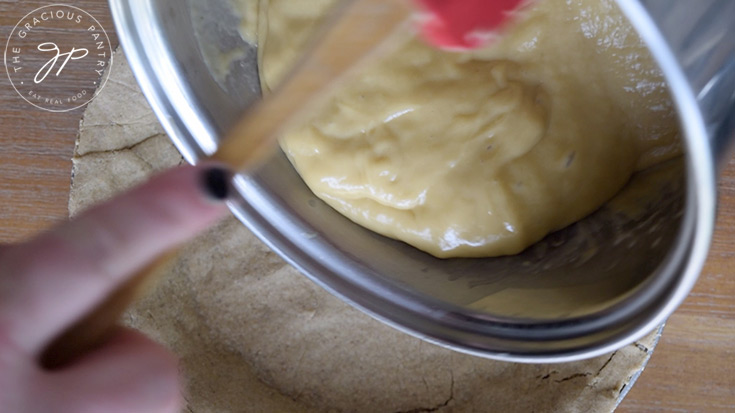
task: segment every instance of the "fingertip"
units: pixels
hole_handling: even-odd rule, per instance
[[[133,194],[144,199],[162,199],[166,201],[174,201],[179,203],[183,206],[196,206],[203,209],[221,213],[226,210],[225,203],[234,190],[232,182],[234,175],[230,170],[223,165],[218,163],[208,162],[194,166],[190,165],[180,166],[162,173],[137,189]]]

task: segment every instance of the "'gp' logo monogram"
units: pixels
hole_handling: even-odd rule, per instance
[[[65,57],[55,75],[58,77],[70,60],[78,60],[87,56],[89,52],[87,48],[72,48],[70,52],[63,53],[55,43],[50,42],[38,44],[37,50],[44,52],[55,52],[55,56],[45,63],[37,73],[34,78],[34,82],[38,84],[42,83],[53,69],[60,58]]]
[[[23,100],[39,109],[54,112],[68,112],[85,106],[99,94],[110,76],[113,57],[113,48],[107,33],[96,18],[81,8],[69,4],[55,3],[32,10],[19,20],[7,38],[3,60],[8,78],[13,88]]]

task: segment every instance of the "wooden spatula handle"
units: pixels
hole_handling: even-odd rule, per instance
[[[311,49],[306,51],[304,56],[289,77],[260,103],[253,107],[230,132],[219,146],[213,158],[240,170],[268,158],[275,149],[277,136],[290,124],[300,122],[305,115],[312,111],[331,90],[352,71],[360,67],[362,62],[391,49],[390,39],[395,36],[398,29],[406,25],[411,15],[410,3],[406,0],[345,0],[338,8]]]
[[[63,367],[107,342],[115,333],[118,329],[118,323],[125,310],[136,300],[152,289],[155,284],[163,273],[170,268],[178,251],[171,251],[158,258],[140,271],[126,283],[116,290],[92,312],[77,322],[54,340],[45,350],[41,356],[40,362],[44,368],[53,370]]]

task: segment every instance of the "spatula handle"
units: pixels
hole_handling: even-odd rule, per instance
[[[40,361],[43,367],[51,370],[63,367],[107,342],[115,333],[118,329],[120,318],[127,308],[136,300],[152,289],[163,273],[170,268],[178,251],[172,251],[161,256],[144,268],[109,296],[92,312],[78,321],[53,341],[42,354]]]
[[[323,97],[351,72],[360,67],[362,63],[390,49],[390,39],[395,36],[398,28],[406,25],[411,15],[410,3],[406,0],[345,0],[336,10],[311,49],[306,51],[304,56],[284,82],[261,102],[255,105],[234,127],[219,146],[212,158],[231,166],[235,170],[242,170],[247,166],[252,166],[269,157],[275,149],[277,136],[290,124],[298,122],[315,107],[319,105]]]

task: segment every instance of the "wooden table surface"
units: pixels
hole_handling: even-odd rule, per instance
[[[735,162],[731,162],[720,181],[720,208],[717,227],[708,262],[696,287],[684,304],[669,319],[662,338],[647,368],[620,408],[619,412],[664,411],[735,411]],[[72,153],[83,109],[61,114],[46,112],[31,106],[17,95],[4,74],[0,78],[0,242],[9,243],[23,240],[66,218]],[[34,1],[0,0],[0,39],[4,42],[18,20],[33,9],[50,3]],[[113,26],[104,0],[82,0],[73,3],[94,15],[111,33]],[[118,44],[114,34],[110,33],[113,43]]]

